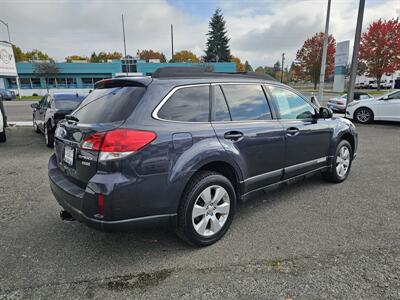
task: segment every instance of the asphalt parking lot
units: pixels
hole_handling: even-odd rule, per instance
[[[62,222],[58,216],[60,208],[51,194],[47,177],[47,161],[53,151],[45,147],[42,135],[34,133],[31,128],[13,127],[8,129],[8,142],[0,145],[0,299],[39,298],[172,298],[195,299],[248,298],[277,299],[400,299],[400,124],[380,123],[359,126],[359,151],[348,180],[341,184],[326,183],[320,175],[266,194],[239,206],[234,222],[225,237],[219,242],[207,248],[197,249],[186,245],[166,228],[137,229],[128,233],[105,233],[94,230],[76,222]]]

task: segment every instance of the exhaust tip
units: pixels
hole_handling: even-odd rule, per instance
[[[64,210],[63,210],[61,211],[60,212],[60,216],[61,220],[66,221],[75,221],[75,218],[68,212]]]

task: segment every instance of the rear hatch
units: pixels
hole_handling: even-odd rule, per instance
[[[101,82],[97,84],[97,88],[87,96],[75,111],[64,120],[58,124],[55,135],[55,151],[58,165],[63,173],[70,179],[81,187],[86,187],[87,183],[96,173],[98,166],[99,153],[97,143],[99,142],[98,137],[103,135],[107,132],[121,126],[132,113],[145,92],[147,86],[142,82],[137,82],[130,80],[115,79]]]

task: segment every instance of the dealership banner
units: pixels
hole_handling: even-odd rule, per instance
[[[0,76],[17,76],[17,72],[14,54],[13,51],[11,44],[10,44],[6,42],[0,42]]]

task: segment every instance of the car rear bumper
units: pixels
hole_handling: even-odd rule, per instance
[[[56,163],[55,154],[49,159],[48,172],[51,190],[57,201],[63,209],[69,213],[77,220],[91,227],[105,231],[117,231],[130,229],[149,224],[153,225],[159,223],[165,224],[174,219],[176,213],[157,214],[155,215],[137,216],[130,218],[116,219],[111,213],[106,213],[104,218],[98,214],[97,199],[98,195],[90,188],[83,189],[72,182],[61,172]],[[110,212],[112,204],[106,202],[113,197],[105,197],[105,207]]]

